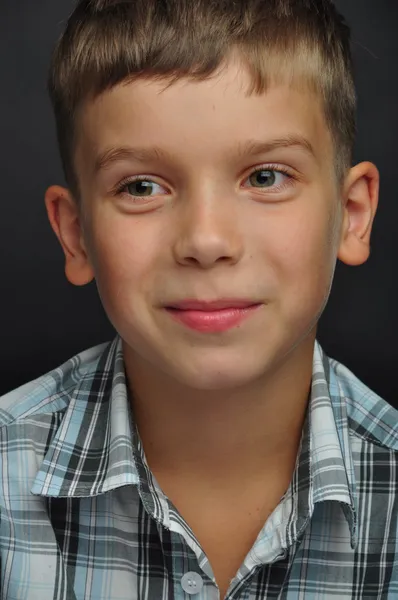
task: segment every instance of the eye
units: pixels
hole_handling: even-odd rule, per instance
[[[167,193],[161,185],[144,176],[138,177],[124,181],[123,180],[117,190],[117,193],[125,193],[128,195],[139,198],[147,197],[151,197],[157,195],[162,195],[163,193]]]
[[[280,167],[277,168],[279,169],[268,167],[257,169],[250,174],[246,181],[249,182],[249,186],[261,189],[275,188],[277,190],[282,188],[292,182],[293,178],[288,172]]]

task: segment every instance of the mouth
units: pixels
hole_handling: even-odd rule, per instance
[[[244,309],[259,305],[260,303],[252,300],[242,299],[220,299],[218,300],[205,301],[193,300],[185,300],[171,304],[166,307],[167,309],[182,310],[188,310],[209,312],[213,312],[228,309]]]
[[[255,314],[263,305],[252,301],[227,301],[226,300],[211,302],[185,301],[177,304],[166,307],[166,311],[174,320],[188,328],[203,333],[220,333],[231,329],[240,325],[250,316]]]

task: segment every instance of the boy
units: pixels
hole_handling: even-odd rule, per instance
[[[329,0],[82,0],[78,4],[55,51],[50,73],[50,88],[68,189],[52,185],[45,198],[49,219],[65,253],[67,280],[78,286],[95,279],[103,305],[117,333],[115,340],[83,352],[55,370],[1,398],[1,598],[62,599],[216,600],[397,598],[398,590],[396,548],[397,412],[339,363],[326,356],[316,338],[317,323],[328,300],[337,258],[353,267],[368,260],[371,231],[378,203],[379,175],[371,162],[350,166],[355,129],[355,101],[347,27]]]

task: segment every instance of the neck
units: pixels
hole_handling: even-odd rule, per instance
[[[187,483],[191,477],[197,481],[228,480],[232,488],[238,482],[250,481],[266,472],[271,477],[279,474],[286,479],[290,478],[294,468],[311,387],[314,342],[315,335],[297,347],[271,372],[264,373],[258,380],[241,388],[228,390],[206,390],[188,389],[178,382],[159,372],[155,374],[151,366],[136,355],[132,356],[128,348],[124,348],[126,373],[133,405],[134,416],[149,466],[154,473],[171,474],[175,477],[183,477]]]

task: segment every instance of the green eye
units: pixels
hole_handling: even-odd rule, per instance
[[[156,184],[150,181],[142,180],[137,180],[131,182],[125,186],[128,193],[134,196],[151,196],[153,192],[153,189]]]
[[[274,185],[276,181],[276,172],[272,170],[258,170],[251,174],[249,178],[250,183],[255,187],[270,187]]]

